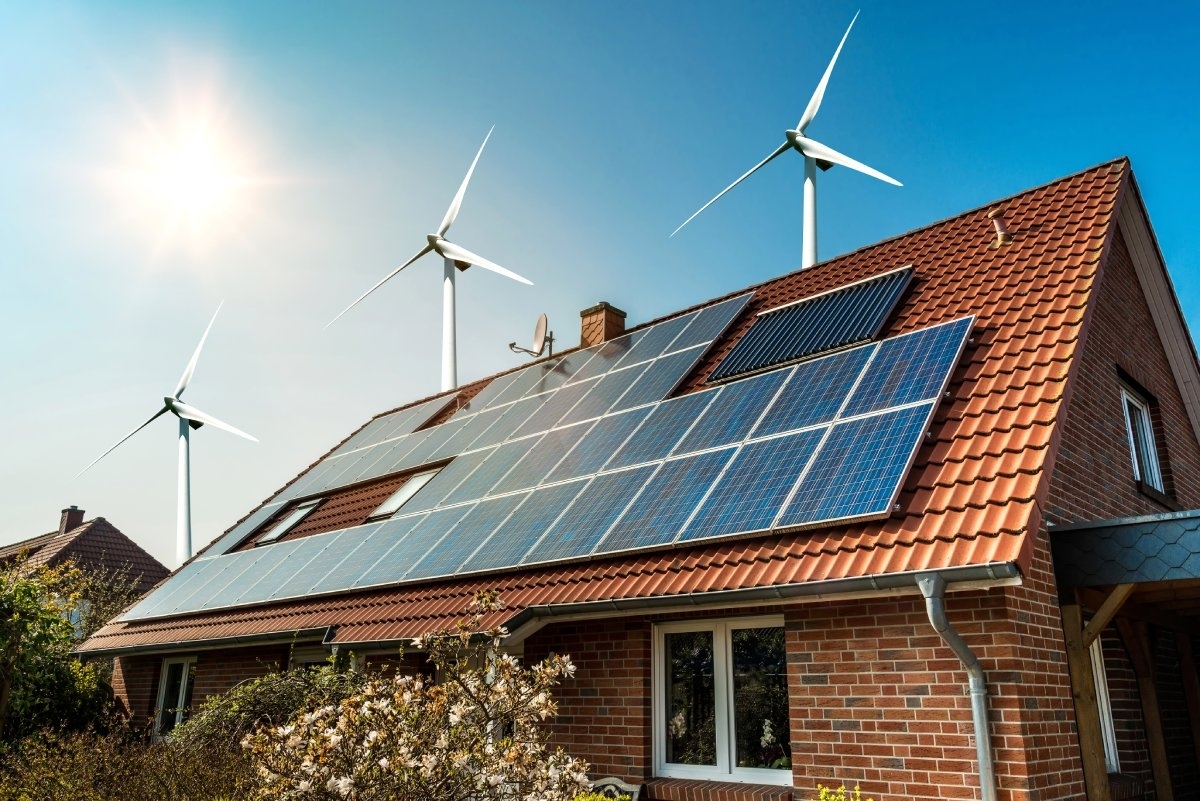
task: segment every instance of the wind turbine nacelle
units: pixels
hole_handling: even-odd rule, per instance
[[[204,423],[197,421],[193,420],[189,420],[188,423],[193,430],[197,430],[202,427]]]
[[[816,165],[823,171],[827,171],[833,167],[835,163],[822,159],[815,159]]]
[[[454,264],[457,269],[461,271],[465,271],[472,265],[468,262],[458,260],[454,260]]]

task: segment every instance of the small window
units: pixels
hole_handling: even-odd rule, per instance
[[[160,737],[167,734],[187,718],[192,701],[195,673],[195,657],[164,659],[159,685],[155,734]]]
[[[664,777],[729,780],[786,785],[792,784],[788,695],[783,623],[779,617],[714,621],[695,621],[660,626],[657,631],[654,688],[656,774]]]
[[[404,484],[368,516],[368,521],[389,517],[396,513],[399,509],[440,472],[441,468],[437,468],[412,475]]]
[[[1113,716],[1101,641],[1103,637],[1097,637],[1091,644],[1089,652],[1093,673],[1098,712],[1105,755],[1107,773],[1118,773],[1120,769]]]
[[[297,525],[304,519],[324,500],[319,498],[302,503],[294,508],[257,539],[256,544],[265,544],[277,540]]]
[[[1159,492],[1165,489],[1159,462],[1151,415],[1151,405],[1149,401],[1128,387],[1122,387],[1122,402],[1135,480]]]

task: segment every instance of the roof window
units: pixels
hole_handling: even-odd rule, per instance
[[[296,506],[256,540],[256,544],[260,545],[276,541],[306,518],[324,499],[318,498],[300,504]]]
[[[439,473],[442,467],[414,474],[387,499],[368,516],[367,521],[378,520],[392,516],[420,490]]]
[[[1122,403],[1132,462],[1134,478],[1144,486],[1159,492],[1164,492],[1164,485],[1153,428],[1151,411],[1152,401],[1129,387],[1122,386],[1121,391]]]
[[[899,301],[910,281],[914,269],[908,266],[760,313],[751,327],[711,374],[710,381],[721,381],[797,361],[807,357],[874,339]]]

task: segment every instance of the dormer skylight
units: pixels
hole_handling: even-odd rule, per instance
[[[368,516],[367,521],[383,519],[393,515],[421,489],[439,473],[442,468],[433,469],[414,474],[387,499]]]
[[[319,498],[300,503],[283,517],[256,540],[256,544],[264,544],[276,541],[306,518],[324,499]]]

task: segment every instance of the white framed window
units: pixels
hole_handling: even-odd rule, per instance
[[[1090,644],[1089,653],[1092,667],[1107,773],[1118,773],[1120,769],[1113,717],[1100,636]]]
[[[317,498],[297,505],[257,539],[255,544],[265,544],[277,540],[301,522],[322,502],[323,498]]]
[[[655,630],[653,670],[654,737],[655,772],[657,776],[792,785],[792,776],[783,616],[661,623]]]
[[[1155,439],[1149,402],[1128,387],[1122,387],[1121,391],[1122,403],[1131,455],[1134,478],[1146,485],[1161,492],[1164,488]]]
[[[382,519],[393,515],[422,488],[438,474],[442,467],[414,474],[367,517],[367,521]]]
[[[164,660],[160,677],[157,704],[157,713],[155,733],[159,737],[164,736],[187,718],[191,706],[194,683],[196,657],[170,657]]]

